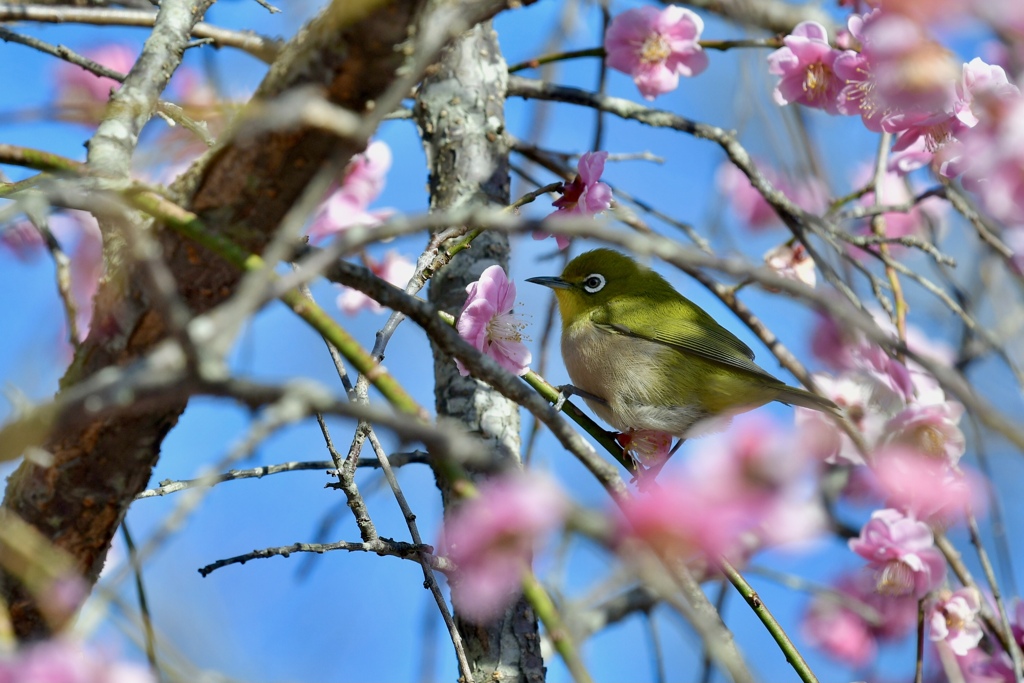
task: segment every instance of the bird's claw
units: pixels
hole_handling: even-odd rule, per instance
[[[554,411],[561,412],[564,405],[567,400],[567,395],[560,390],[556,401],[553,406]]]
[[[565,384],[557,387],[561,395],[560,401],[563,403],[566,398],[570,396],[577,395],[587,400],[599,403],[608,406],[608,401],[601,397],[581,389],[571,384]]]

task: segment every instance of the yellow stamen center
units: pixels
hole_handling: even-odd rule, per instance
[[[644,42],[640,52],[641,61],[648,64],[653,64],[665,61],[671,54],[671,49],[665,37],[657,33],[652,33]]]

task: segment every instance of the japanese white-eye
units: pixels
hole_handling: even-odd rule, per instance
[[[597,415],[620,431],[657,430],[684,438],[697,422],[714,416],[744,411],[775,401],[839,414],[835,403],[799,388],[787,386],[754,363],[752,350],[695,304],[677,292],[661,275],[616,251],[598,248],[575,257],[558,277],[537,277],[526,280],[554,289],[562,320],[561,351],[572,385]]]

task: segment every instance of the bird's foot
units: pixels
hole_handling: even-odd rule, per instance
[[[560,393],[559,401],[555,404],[555,409],[559,410],[567,398],[574,395],[578,395],[585,399],[604,405],[608,405],[608,400],[574,386],[571,384],[565,384],[557,387]]]

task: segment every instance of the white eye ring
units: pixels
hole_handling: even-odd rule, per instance
[[[606,280],[604,276],[597,273],[588,275],[583,284],[583,289],[587,292],[593,294],[603,289],[606,284]]]

